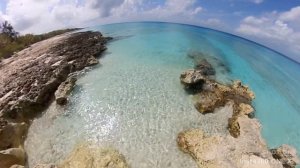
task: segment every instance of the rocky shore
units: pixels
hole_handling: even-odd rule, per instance
[[[191,155],[197,163],[199,168],[294,168],[299,162],[295,149],[287,145],[283,145],[277,149],[270,150],[261,135],[261,127],[259,121],[252,117],[254,110],[250,102],[255,98],[254,93],[250,90],[248,86],[243,85],[240,81],[235,81],[230,85],[225,85],[213,80],[214,71],[212,66],[205,59],[197,62],[195,69],[188,70],[180,75],[180,79],[185,88],[188,92],[193,94],[195,101],[195,107],[200,113],[204,114],[216,112],[216,109],[227,107],[231,116],[228,120],[227,125],[223,125],[228,129],[228,134],[224,135],[217,134],[215,135],[209,135],[200,128],[187,130],[179,133],[177,141],[179,147],[182,151]]]
[[[26,163],[26,153],[24,150],[23,145],[27,132],[29,126],[32,119],[41,113],[54,98],[56,95],[56,103],[64,105],[67,101],[67,97],[75,83],[76,79],[72,77],[72,73],[84,69],[85,67],[94,65],[99,63],[97,59],[106,48],[105,45],[111,38],[103,37],[101,32],[84,32],[70,33],[54,37],[37,43],[17,53],[10,58],[3,60],[0,64],[0,154],[0,168],[19,167],[23,167]]]

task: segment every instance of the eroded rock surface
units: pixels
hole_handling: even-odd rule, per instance
[[[56,103],[60,105],[63,105],[67,103],[67,100],[68,96],[70,93],[72,91],[77,79],[74,77],[69,77],[65,82],[61,83],[57,90],[56,89],[55,95]]]
[[[112,149],[99,149],[86,145],[79,145],[79,146],[74,149],[74,150],[66,160],[57,167],[60,168],[128,168],[128,166],[125,160],[125,157],[118,152]]]
[[[225,85],[217,82],[208,77],[207,73],[200,70],[188,70],[180,76],[181,83],[187,88],[188,87],[193,89],[196,88],[193,93],[194,94],[195,106],[198,111],[203,114],[211,113],[215,111],[215,109],[223,108],[227,106],[231,106],[231,116],[228,120],[228,124],[223,126],[227,128],[229,134],[213,134],[209,136],[199,128],[200,129],[192,129],[179,133],[177,141],[179,147],[182,151],[191,155],[197,163],[200,168],[281,168],[285,167],[289,168],[294,167],[298,163],[296,151],[292,148],[284,146],[274,150],[272,150],[273,154],[271,153],[261,135],[261,127],[258,120],[250,117],[253,113],[254,109],[251,105],[252,101],[255,97],[254,93],[250,90],[248,86],[242,85],[241,81],[235,81],[230,85]],[[192,82],[193,87],[189,87]]]
[[[13,120],[24,120],[33,116],[42,108],[47,104],[59,85],[66,80],[69,74],[82,69],[87,66],[95,64],[94,58],[106,49],[104,45],[107,40],[98,32],[80,32],[59,36],[37,43],[26,49],[18,53],[12,57],[1,62],[0,71],[1,80],[0,81],[0,115]]]
[[[57,94],[57,101],[61,104],[65,103],[74,83],[74,78],[67,79],[71,73],[81,70],[86,67],[94,65],[98,63],[97,57],[106,49],[105,44],[109,38],[103,37],[101,33],[88,31],[89,32],[81,32],[64,34],[37,43],[17,53],[13,57],[0,61],[0,116],[0,150],[6,150],[22,148],[30,120],[40,113],[48,104],[53,97],[56,90],[61,85]],[[7,158],[0,162],[7,165],[0,168],[8,168],[8,165],[23,165],[23,162],[19,163],[13,155],[9,154],[1,154],[1,158]]]

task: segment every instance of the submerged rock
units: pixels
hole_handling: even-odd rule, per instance
[[[61,168],[128,168],[128,166],[125,160],[125,157],[116,151],[112,149],[99,149],[86,145],[78,145],[80,146],[76,147],[67,159],[61,163],[58,167]]]
[[[292,147],[284,144],[285,145],[283,145],[276,149],[271,149],[271,151],[273,155],[274,158],[279,160],[282,164],[284,168],[295,168],[297,164],[299,164],[300,163],[299,159],[297,155],[297,151]]]
[[[205,59],[200,59],[202,60],[197,61],[195,67],[196,70],[200,70],[202,74],[208,76],[215,75],[216,73],[216,72],[212,65]]]
[[[75,77],[69,77],[65,82],[61,83],[56,92],[55,91],[55,95],[56,103],[60,105],[64,105],[68,102],[67,101],[68,96],[73,89],[74,86],[77,80]]]

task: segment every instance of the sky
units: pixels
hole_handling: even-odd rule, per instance
[[[28,33],[42,33],[57,29],[69,27],[84,27],[111,23],[141,21],[159,21],[183,23],[207,27],[237,35],[262,44],[282,53],[300,63],[300,0],[0,0],[0,21],[8,20],[15,28],[15,29],[23,34]]]

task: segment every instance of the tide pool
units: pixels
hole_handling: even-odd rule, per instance
[[[205,117],[194,109],[191,96],[187,95],[180,84],[179,77],[182,72],[193,67],[193,61],[188,57],[188,53],[203,53],[207,58],[218,59],[223,65],[217,68],[217,79],[222,82],[229,82],[238,79],[250,87],[256,93],[256,99],[254,100],[255,114],[262,124],[262,133],[271,149],[282,144],[290,144],[300,151],[300,65],[273,51],[260,45],[232,35],[208,29],[193,26],[165,23],[148,23],[133,23],[113,24],[90,28],[90,30],[99,31],[106,36],[114,37],[114,40],[107,45],[108,49],[100,60],[101,65],[95,67],[80,77],[70,98],[70,103],[65,107],[57,107],[54,103],[45,111],[44,115],[34,121],[30,129],[26,143],[26,149],[30,166],[40,163],[49,163],[58,162],[68,155],[75,145],[83,141],[90,141],[104,147],[108,146],[115,148],[124,154],[130,165],[135,168],[152,167],[187,167],[191,168],[197,166],[191,157],[183,153],[177,148],[176,141],[177,134],[181,131],[191,128],[201,128],[208,132],[226,133],[226,128],[222,127],[222,122],[228,122],[222,114],[210,114]]]

